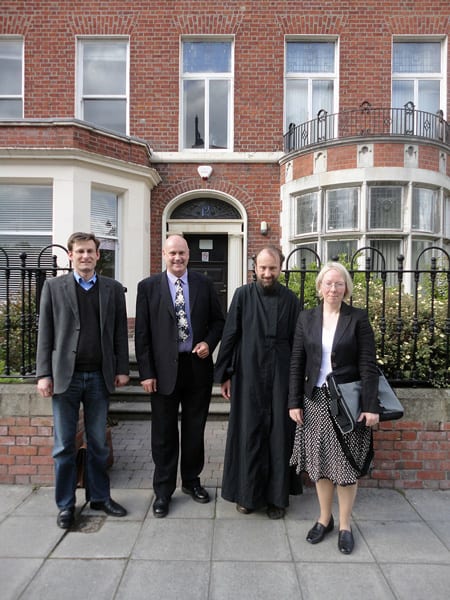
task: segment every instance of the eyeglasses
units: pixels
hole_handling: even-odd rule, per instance
[[[328,290],[329,290],[334,286],[336,290],[340,290],[345,288],[346,284],[343,282],[323,282],[323,286]]]

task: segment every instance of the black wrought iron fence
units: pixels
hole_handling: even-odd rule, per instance
[[[59,245],[50,245],[45,247],[37,254],[28,255],[24,251],[18,255],[9,249],[0,248],[0,379],[21,378],[25,379],[34,377],[35,371],[35,360],[40,298],[43,285],[46,279],[71,270],[71,264],[68,258],[66,249]]]
[[[417,110],[412,102],[408,102],[403,108],[373,108],[369,102],[363,102],[358,109],[343,111],[339,113],[329,113],[322,108],[314,119],[300,124],[291,123],[284,135],[284,151],[288,153],[306,148],[310,146],[339,139],[378,136],[403,136],[408,137],[415,136],[448,144],[450,140],[450,125],[443,117],[442,109],[435,114]]]

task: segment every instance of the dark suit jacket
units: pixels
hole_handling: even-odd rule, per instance
[[[355,308],[342,303],[333,343],[331,358],[332,368],[339,383],[362,380],[362,412],[379,412],[377,396],[378,390],[378,372],[376,362],[376,351],[373,331],[365,310]],[[289,395],[288,408],[303,408],[303,396],[312,397],[313,387],[317,384],[322,358],[322,340],[323,304],[313,309],[302,311],[298,317],[291,356]]]
[[[169,396],[173,391],[177,380],[178,360],[178,334],[174,308],[171,296],[166,271],[142,280],[138,285],[136,310],[135,339],[136,356],[141,380],[156,378],[158,385],[158,393]],[[203,341],[208,342],[210,354],[205,360],[193,355],[193,369],[196,380],[212,385],[213,369],[212,354],[220,339],[224,323],[224,318],[217,295],[211,281],[200,273],[188,271],[190,317],[193,336],[193,345]]]
[[[40,303],[36,377],[52,376],[54,393],[59,394],[64,392],[68,387],[74,372],[80,327],[80,318],[76,293],[76,282],[72,273],[45,281]],[[114,379],[117,374],[129,374],[128,330],[124,288],[118,281],[98,275],[100,315],[100,330],[102,350],[102,370],[106,386],[110,394],[115,390]]]

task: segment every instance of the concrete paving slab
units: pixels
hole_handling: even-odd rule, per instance
[[[5,557],[40,558],[46,557],[55,546],[63,535],[63,531],[56,526],[55,519],[43,516],[39,518],[33,517],[17,517],[13,515],[6,518],[0,525],[0,557]]]
[[[360,488],[358,491],[353,509],[353,518],[357,519],[368,520],[410,521],[415,520],[420,521],[421,517],[407,499],[404,494],[396,490],[382,489],[376,490],[376,494],[373,493],[374,489]]]
[[[450,565],[424,565],[387,564],[382,566],[383,571],[395,593],[395,597],[399,600],[444,600],[450,597]]]
[[[210,575],[210,561],[161,561],[131,560],[128,565],[117,593],[114,600],[146,600],[159,598],[163,600],[203,600],[208,598],[208,590]]]
[[[450,490],[409,490],[404,493],[407,499],[424,520],[431,520],[450,521]]]
[[[316,564],[310,563],[298,563],[296,567],[300,584],[302,600],[313,600],[329,598],[336,600],[345,600],[362,597],[366,600],[392,600],[396,599],[380,570],[377,565],[349,563],[343,568],[343,564],[329,563]]]
[[[210,600],[226,600],[237,599],[254,600],[297,599],[302,598],[294,566],[291,564],[280,562],[281,563],[251,562],[242,563],[236,562],[215,562],[212,566]]]
[[[141,523],[132,521],[125,522],[116,520],[112,521],[105,519],[104,525],[94,532],[72,531],[67,532],[64,538],[52,554],[52,558],[95,558],[99,559],[114,558],[127,558],[130,554],[139,533],[141,527]]]
[[[450,551],[450,521],[432,521],[428,520],[427,523],[431,529],[446,547]]]
[[[0,558],[0,568],[1,596],[2,600],[15,600],[19,598],[21,593],[31,581],[43,563],[45,559],[17,558]]]
[[[39,598],[47,600],[81,600],[79,599],[111,600],[117,588],[126,565],[125,560],[99,560],[95,561],[83,560],[71,560],[49,559],[20,598],[20,600],[35,600]]]
[[[210,560],[213,534],[213,521],[209,519],[164,519],[147,519],[142,528],[132,553],[132,559],[159,560],[186,560],[201,561]]]
[[[358,526],[378,563],[397,563],[450,564],[450,552],[424,522],[372,521],[359,521]]]
[[[0,520],[4,519],[10,512],[20,506],[33,491],[33,486],[4,485],[0,485]]]
[[[284,520],[257,520],[225,519],[215,521],[213,549],[213,561],[272,561],[276,562],[291,561],[292,557],[288,542]]]
[[[312,525],[311,521],[287,521],[286,526],[287,532],[292,553],[295,561],[325,563],[330,561],[335,562],[360,562],[372,563],[374,560],[370,550],[364,538],[362,537],[357,525],[353,522],[352,529],[355,541],[355,548],[353,552],[350,556],[345,555],[340,552],[337,545],[338,539],[338,529],[337,527],[330,533],[326,535],[323,541],[318,544],[311,544],[306,541],[307,534]]]

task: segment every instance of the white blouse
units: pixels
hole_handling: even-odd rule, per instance
[[[322,330],[322,357],[321,366],[316,386],[321,387],[326,381],[326,376],[332,371],[331,360],[331,356],[333,341],[336,329],[336,324],[334,327],[325,329],[324,327]]]

